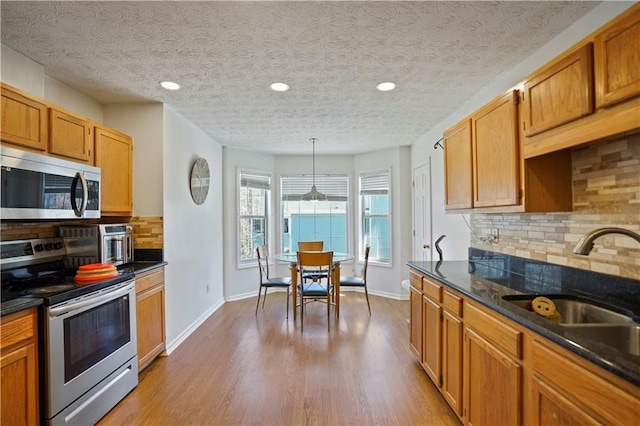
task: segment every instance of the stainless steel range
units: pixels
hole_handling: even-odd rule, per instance
[[[94,424],[112,408],[138,384],[136,340],[135,284],[133,275],[125,274],[88,285],[76,283],[73,278],[76,271],[64,269],[65,246],[62,238],[0,242],[2,309],[24,302],[25,298],[42,298],[43,302],[41,327],[44,337],[41,352],[43,384],[45,405],[42,417],[51,425],[77,424]]]

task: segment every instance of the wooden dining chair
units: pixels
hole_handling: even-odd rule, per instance
[[[330,316],[331,300],[333,289],[332,279],[333,257],[333,252],[329,252],[309,251],[311,252],[298,251],[297,254],[298,267],[301,279],[296,289],[301,309],[301,331],[303,331],[304,323],[304,310],[306,303],[313,301],[320,301],[326,303],[327,307],[327,320],[328,332],[330,329]],[[319,271],[324,274],[324,277],[315,277],[305,281],[303,278],[305,273],[310,267],[315,271]]]
[[[344,277],[340,276],[340,287],[356,287],[363,288],[364,290],[369,311],[370,316],[371,315],[371,311],[369,299],[368,295],[367,282],[367,274],[368,262],[370,247],[368,244],[365,249],[364,262],[364,267],[362,271],[362,277],[354,276]]]
[[[323,251],[324,249],[324,245],[323,241],[299,241],[298,244],[298,250],[301,251]]]
[[[256,251],[259,268],[260,278],[260,283],[258,297],[255,314],[257,315],[258,308],[263,288],[264,288],[263,309],[267,294],[268,288],[286,288],[287,298],[286,316],[288,319],[289,305],[289,294],[292,282],[290,277],[271,277],[270,274],[268,256],[269,258],[269,252],[267,244],[256,247]]]
[[[298,241],[298,251],[324,251],[324,241]],[[321,272],[317,272],[310,269],[305,274],[303,277],[304,280],[309,280],[315,278],[326,278]]]

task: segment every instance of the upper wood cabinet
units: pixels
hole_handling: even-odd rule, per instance
[[[116,131],[102,126],[95,126],[95,165],[101,168],[101,214],[107,216],[131,216],[133,211],[132,201],[133,147],[132,138]]]
[[[40,151],[46,151],[48,147],[48,117],[47,106],[27,96],[16,89],[4,84],[1,87],[1,138],[3,142],[14,144]]]
[[[578,50],[539,71],[524,82],[523,105],[523,130],[526,138],[593,113],[594,109],[593,94],[593,75],[592,44],[589,43]]]
[[[466,118],[451,128],[444,132],[443,138],[444,146],[445,190],[445,209],[454,209],[469,208],[473,207],[472,174],[472,153],[471,130],[471,118]]]
[[[471,115],[472,125],[472,154],[473,192],[474,196],[473,207],[513,206],[519,203],[520,173],[519,138],[517,122],[518,118],[517,105],[517,91],[513,90],[491,102]]]
[[[595,44],[594,48],[595,62],[596,103],[597,108],[606,107],[631,98],[640,95],[640,7],[636,6],[625,15],[603,29],[595,38]]]
[[[49,118],[50,128],[50,134],[49,151],[50,153],[85,162],[89,162],[90,157],[91,135],[91,124],[87,119],[56,108],[50,108],[50,114]]]

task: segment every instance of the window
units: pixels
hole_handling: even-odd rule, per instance
[[[324,244],[324,249],[339,252],[348,252],[347,221],[348,191],[348,177],[344,175],[328,175],[320,176],[316,175],[315,182],[318,191],[326,195],[328,200],[315,202],[301,201],[302,195],[309,191],[313,183],[313,176],[281,176],[282,212],[282,246],[284,252],[295,252],[298,248],[298,241],[322,240]]]
[[[364,248],[367,244],[371,246],[369,257],[370,261],[385,263],[390,263],[390,206],[389,189],[390,185],[389,170],[359,174],[360,214],[361,214],[360,223],[360,257],[363,257]]]
[[[239,218],[239,255],[240,263],[252,261],[256,259],[256,247],[267,243],[268,239],[268,219],[271,175],[239,171],[239,202],[238,206]]]

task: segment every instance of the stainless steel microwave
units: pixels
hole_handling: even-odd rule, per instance
[[[100,218],[100,168],[56,158],[0,146],[0,172],[1,176],[0,195],[0,219],[47,219]]]

